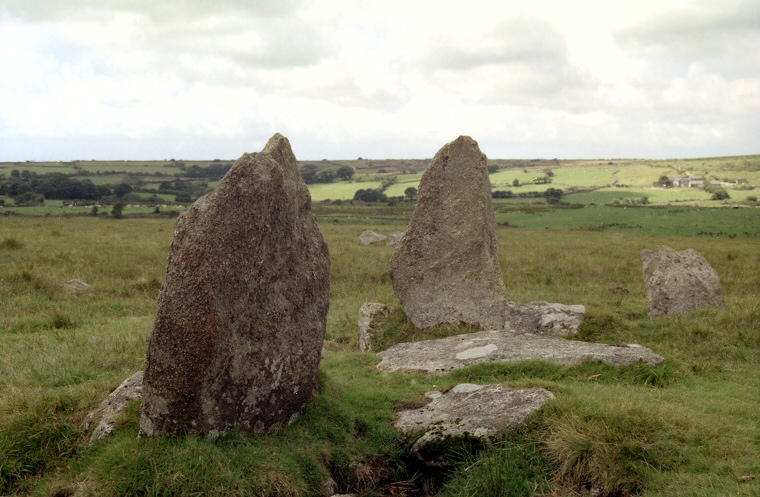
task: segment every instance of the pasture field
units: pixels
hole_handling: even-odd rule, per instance
[[[298,421],[267,435],[231,433],[212,442],[192,436],[176,440],[138,439],[139,402],[133,402],[118,422],[116,434],[89,446],[83,424],[86,414],[126,377],[143,367],[175,221],[169,219],[28,217],[0,216],[0,495],[71,496],[170,495],[320,496],[327,477],[335,479],[337,493],[355,492],[364,496],[479,496],[530,495],[571,496],[592,493],[603,496],[754,496],[760,494],[760,313],[760,228],[755,209],[658,209],[595,207],[512,212],[513,204],[496,203],[499,219],[521,227],[499,227],[501,265],[510,298],[519,302],[542,300],[586,305],[588,311],[579,339],[607,343],[641,343],[666,357],[665,365],[615,368],[594,364],[566,368],[543,363],[478,366],[439,376],[380,374],[375,369],[376,355],[357,352],[356,313],[364,301],[384,302],[399,310],[387,270],[393,246],[359,246],[358,235],[367,228],[383,233],[403,229],[414,203],[382,208],[314,203],[331,255],[331,301],[324,352],[313,402]],[[479,450],[463,447],[456,450],[457,465],[444,471],[430,471],[408,456],[408,444],[389,426],[397,406],[419,404],[424,391],[445,389],[462,382],[501,383],[514,387],[540,386],[551,390],[557,398],[500,442]],[[649,319],[638,252],[665,244],[677,249],[692,247],[702,252],[720,274],[728,309]],[[680,229],[693,221],[729,233],[748,232],[735,237],[697,234],[696,227]],[[583,228],[614,214],[621,224],[639,224],[644,232],[619,226]],[[93,288],[78,296],[61,286],[71,279],[85,280]]]
[[[561,189],[566,193],[578,192],[566,201],[584,204],[634,200],[645,196],[652,204],[681,203],[703,206],[724,205],[747,201],[747,197],[757,198],[760,187],[760,155],[679,160],[551,160],[489,160],[489,164],[500,168],[489,176],[493,190],[511,190],[515,195],[540,193],[551,187]],[[78,180],[87,180],[99,185],[116,185],[124,182],[147,194],[158,193],[160,184],[169,181],[200,182],[200,186],[193,186],[193,199],[218,186],[218,178],[200,178],[190,175],[187,168],[227,165],[233,161],[164,160],[160,161],[97,161],[0,163],[0,179],[9,177],[13,170],[26,170],[42,175],[54,172],[69,174]],[[402,197],[408,187],[418,188],[421,174],[429,161],[419,160],[360,160],[352,161],[301,161],[300,165],[311,164],[320,170],[337,169],[345,164],[353,167],[356,173],[352,180],[308,185],[314,200],[351,200],[358,189],[378,188],[392,176],[396,181],[383,191],[389,197]],[[710,181],[736,182],[741,179],[742,184],[725,186],[732,199],[722,204],[712,202],[707,191],[689,188],[658,189],[653,185],[663,174],[670,177],[689,175],[704,175]],[[18,213],[38,213],[40,208],[30,212],[19,206]],[[535,182],[551,173],[548,183]],[[44,213],[54,214],[59,213],[54,208]],[[6,206],[12,206],[12,199],[6,199]],[[520,186],[513,186],[516,179]]]
[[[308,185],[311,196],[313,201],[320,201],[329,199],[334,200],[353,199],[355,192],[360,189],[370,189],[379,188],[380,182],[337,182],[325,184],[314,184]]]

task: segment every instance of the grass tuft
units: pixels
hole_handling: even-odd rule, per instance
[[[21,249],[25,245],[14,238],[4,238],[0,243],[0,250],[17,250]]]

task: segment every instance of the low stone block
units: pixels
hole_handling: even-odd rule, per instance
[[[532,333],[562,335],[571,335],[577,333],[585,316],[586,308],[582,305],[569,305],[539,301],[526,304],[520,304],[513,302],[507,302],[507,317],[505,330],[518,333]]]
[[[445,466],[449,464],[443,442],[479,442],[484,443],[504,432],[506,428],[521,423],[555,396],[543,388],[514,389],[498,384],[481,386],[473,384],[460,384],[445,393],[435,391],[424,394],[431,401],[421,408],[400,411],[393,425],[403,433],[411,437],[421,434],[412,445],[411,452],[428,465],[433,466]]]
[[[89,431],[94,426],[96,426],[90,438],[90,443],[108,436],[113,432],[114,426],[114,421],[130,401],[142,398],[143,371],[138,371],[124,381],[102,402],[98,408],[89,413],[85,421],[85,429]]]
[[[364,230],[359,237],[359,243],[366,246],[372,244],[380,243],[387,240],[387,236],[377,233],[371,230]]]
[[[588,361],[597,361],[615,366],[629,365],[640,361],[652,364],[661,364],[665,358],[638,344],[616,345],[609,345],[568,340],[560,337],[531,334],[513,334],[498,330],[491,330],[439,339],[417,342],[400,343],[378,354],[382,359],[376,368],[386,372],[427,373],[445,373],[452,370],[485,362],[504,362],[513,363],[529,360],[539,360],[566,365],[579,364]]]

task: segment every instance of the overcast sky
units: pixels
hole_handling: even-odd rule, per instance
[[[464,133],[475,138],[491,158],[658,158],[760,154],[760,0],[578,0],[482,1],[348,0],[344,1],[252,0],[0,0],[0,161],[98,159],[229,159],[260,149],[275,131],[289,137],[298,159],[429,158],[445,143]]]

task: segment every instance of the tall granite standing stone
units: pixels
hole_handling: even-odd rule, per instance
[[[693,249],[687,249],[679,252],[665,245],[657,250],[642,250],[640,254],[643,265],[643,270],[650,318],[666,314],[687,312],[706,307],[726,307],[725,298],[717,272],[699,252]]]
[[[505,325],[507,297],[500,266],[496,221],[494,216],[486,156],[481,152],[476,141],[469,137],[461,136],[438,152],[424,173],[420,184],[417,205],[406,232],[392,256],[390,273],[394,290],[405,312],[416,327],[425,328],[444,323],[467,323],[486,329],[501,329]]]
[[[329,250],[312,214],[310,194],[300,176],[288,139],[275,133],[261,153],[244,154],[234,165],[215,191],[197,200],[177,221],[164,284],[159,297],[157,317],[149,344],[144,378],[141,434],[147,436],[174,436],[194,432],[211,437],[231,429],[262,431],[293,421],[311,399],[325,333],[329,299]]]

